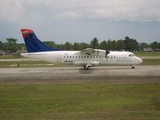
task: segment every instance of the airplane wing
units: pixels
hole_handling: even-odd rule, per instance
[[[85,49],[84,49],[80,52],[83,54],[91,55],[95,53],[96,51],[96,50],[91,48],[87,48]]]
[[[87,49],[83,49],[81,52],[81,54],[84,54],[96,56],[105,56],[106,55],[106,51],[105,50],[97,49],[89,48],[85,48]]]

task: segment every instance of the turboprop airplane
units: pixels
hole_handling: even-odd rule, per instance
[[[84,70],[88,70],[89,68],[90,67],[102,65],[130,65],[133,70],[135,67],[135,65],[142,63],[142,59],[134,55],[134,53],[125,51],[110,51],[106,50],[98,49],[87,48],[80,51],[67,51],[49,47],[40,41],[35,34],[33,30],[29,29],[21,29],[22,35],[24,39],[28,53],[21,53],[22,56],[32,58],[39,59],[47,62],[56,63],[70,64],[79,65],[84,67]]]

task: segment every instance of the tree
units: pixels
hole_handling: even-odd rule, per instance
[[[11,44],[16,44],[17,39],[13,38],[6,38],[7,42]]]
[[[132,51],[137,50],[138,46],[138,43],[136,39],[132,39],[131,37],[131,39],[127,36],[126,35],[124,42],[125,46],[125,50],[130,51]]]
[[[106,50],[107,48],[106,49],[107,45],[107,42],[105,40],[103,41],[99,44],[99,48],[102,49]]]
[[[112,42],[110,39],[107,41],[107,49],[110,51],[111,50]]]
[[[17,39],[13,38],[6,38],[7,42],[6,46],[6,50],[7,50],[12,53],[17,51],[17,45],[16,47],[17,44],[16,43]]]
[[[56,46],[55,42],[53,41],[44,41],[43,43],[50,47],[55,48]]]
[[[130,50],[129,46],[130,42],[130,38],[127,36],[126,36],[124,41],[125,45],[125,50],[128,51]]]
[[[117,44],[115,40],[111,41],[110,42],[110,47],[109,45],[110,50],[116,50],[117,48]]]
[[[1,40],[0,43],[0,50],[1,50],[5,49],[3,48],[3,44]]]
[[[80,43],[80,50],[84,49],[89,48],[89,44],[85,43]]]
[[[96,49],[99,47],[98,39],[95,37],[95,39],[94,37],[90,43],[91,48]]]
[[[56,48],[63,50],[65,49],[63,44],[56,44]]]
[[[67,41],[64,45],[64,49],[67,50],[71,50],[72,48],[72,44],[68,42]]]
[[[137,43],[136,39],[129,39],[131,40],[130,45],[130,51],[136,51],[138,48],[138,41]]]
[[[124,40],[118,40],[117,43],[117,50],[124,50],[125,49],[125,45]]]
[[[160,49],[160,41],[157,46],[158,46],[158,49]]]
[[[26,50],[26,47],[24,43],[21,43],[16,45],[18,47],[15,49],[22,51]]]
[[[144,43],[140,43],[139,46],[139,50],[142,51],[143,51],[144,48],[150,47],[150,45],[146,43],[142,42]]]
[[[80,50],[80,43],[75,42],[72,47],[73,50]]]
[[[152,49],[156,50],[157,47],[158,49],[158,43],[155,41],[151,43],[151,45]]]

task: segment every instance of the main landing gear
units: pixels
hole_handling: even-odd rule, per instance
[[[90,66],[85,65],[84,68],[84,70],[88,70]]]

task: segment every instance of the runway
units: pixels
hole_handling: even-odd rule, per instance
[[[0,84],[73,84],[94,83],[123,83],[121,84],[130,83],[160,83],[160,65],[158,66],[136,66],[136,68],[132,70],[130,66],[103,66],[90,68],[89,70],[83,70],[82,67],[52,67],[45,67],[27,68],[23,68],[19,67],[15,68],[0,68]]]

